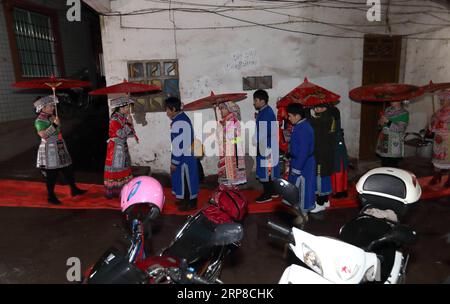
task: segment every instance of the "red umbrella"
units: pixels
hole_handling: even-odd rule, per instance
[[[282,107],[286,106],[291,103],[300,103],[304,106],[308,107],[312,107],[317,105],[329,103],[336,102],[340,100],[340,96],[332,92],[310,82],[305,78],[303,83],[295,88],[285,96],[277,102],[277,107]]]
[[[128,82],[125,78],[122,83],[117,84],[113,85],[103,88],[92,91],[88,94],[93,95],[103,95],[112,94],[125,93],[129,95],[131,93],[138,93],[156,91],[161,91],[161,88],[157,86],[132,82]]]
[[[450,88],[450,83],[434,83],[430,80],[429,84],[427,85],[422,86],[422,87],[426,93],[434,93],[434,92]]]
[[[34,80],[18,82],[11,85],[16,88],[33,89],[47,89],[51,88],[53,92],[53,95],[56,99],[56,92],[55,94],[56,89],[64,89],[86,87],[92,85],[88,82],[84,81],[74,80],[54,77],[53,74],[51,77],[34,79]],[[57,107],[56,110],[56,116],[57,114]]]
[[[438,91],[443,90],[450,88],[450,83],[434,83],[430,80],[429,84],[422,87],[426,93],[434,93]],[[435,112],[434,95],[432,95],[432,109],[433,113]]]
[[[242,100],[247,97],[247,93],[227,93],[215,95],[213,91],[211,91],[211,95],[207,97],[202,98],[189,103],[183,106],[183,110],[188,111],[205,109],[210,108],[215,108],[221,103],[231,101],[237,102]],[[214,111],[217,120],[218,120],[216,111]]]
[[[351,90],[349,93],[349,98],[355,101],[368,102],[383,102],[402,101],[411,99],[415,98],[424,94],[424,88],[412,85],[405,84],[391,83],[385,83],[383,84],[378,84],[362,86]]]
[[[228,93],[215,95],[213,91],[211,91],[211,95],[207,97],[202,98],[189,103],[183,107],[183,110],[189,111],[194,110],[199,110],[203,109],[212,108],[223,102],[233,101],[235,102],[243,100],[247,97],[247,93]]]
[[[90,83],[85,81],[74,80],[59,78],[52,76],[51,77],[35,79],[36,80],[17,82],[11,85],[16,88],[35,89],[46,89],[51,88],[52,90],[59,89],[67,89],[72,88],[85,87],[90,86]]]

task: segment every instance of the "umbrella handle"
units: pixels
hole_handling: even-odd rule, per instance
[[[57,101],[56,100],[56,88],[54,87],[52,87],[54,101]],[[55,114],[57,118],[58,116],[57,103],[55,102]]]
[[[214,103],[214,111],[216,122],[220,121],[218,120],[217,109],[218,108],[216,103],[215,105]]]
[[[435,112],[435,104],[434,93],[432,96],[432,109],[434,115]]]

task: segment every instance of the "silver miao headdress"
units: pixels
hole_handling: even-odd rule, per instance
[[[134,104],[135,102],[134,100],[128,97],[120,96],[122,97],[115,98],[110,100],[110,104],[111,108],[115,108],[125,106],[129,104]]]
[[[36,113],[40,113],[43,108],[47,105],[51,104],[55,104],[59,103],[58,97],[51,95],[40,98],[33,103],[35,104],[33,104],[36,109]]]

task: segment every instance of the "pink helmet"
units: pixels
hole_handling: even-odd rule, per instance
[[[124,213],[135,213],[137,212],[146,217],[155,218],[162,210],[165,202],[165,198],[161,184],[153,177],[141,176],[132,179],[121,189],[121,211]],[[151,214],[142,214],[142,209],[147,210]]]

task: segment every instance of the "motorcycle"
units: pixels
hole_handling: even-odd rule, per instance
[[[309,284],[314,283],[333,284],[356,284],[369,282],[391,284],[404,282],[409,256],[404,247],[413,244],[417,239],[417,233],[410,228],[401,224],[400,220],[405,214],[409,205],[419,201],[421,194],[421,189],[414,174],[400,169],[383,167],[371,170],[361,177],[356,186],[362,208],[357,216],[341,228],[337,239],[323,236],[317,236],[297,228],[288,228],[273,222],[268,222],[268,226],[283,236],[270,234],[273,238],[281,238],[288,243],[290,248],[294,253],[308,268],[292,265],[285,270],[279,282],[281,284]],[[275,189],[289,205],[298,204],[298,192],[296,186],[282,179],[274,181]]]
[[[127,222],[131,228],[130,245],[126,255],[114,248],[107,250],[93,267],[87,271],[85,282],[89,284],[160,284],[179,283],[186,284],[193,283],[203,284],[222,283],[219,278],[224,260],[231,251],[239,247],[243,236],[243,229],[242,224],[238,222],[244,217],[247,202],[236,189],[221,187],[217,190],[215,195],[206,206],[196,213],[190,216],[168,247],[163,249],[156,256],[147,256],[145,250],[145,240],[151,239],[151,223],[161,212],[163,203],[154,204],[155,198],[139,198],[130,203],[128,201],[133,192],[139,192],[139,184],[142,188],[153,189],[148,185],[144,185],[150,178],[153,183],[157,181],[150,177],[141,177],[133,179],[122,191],[122,208]],[[233,205],[226,205],[223,195],[230,199]]]

